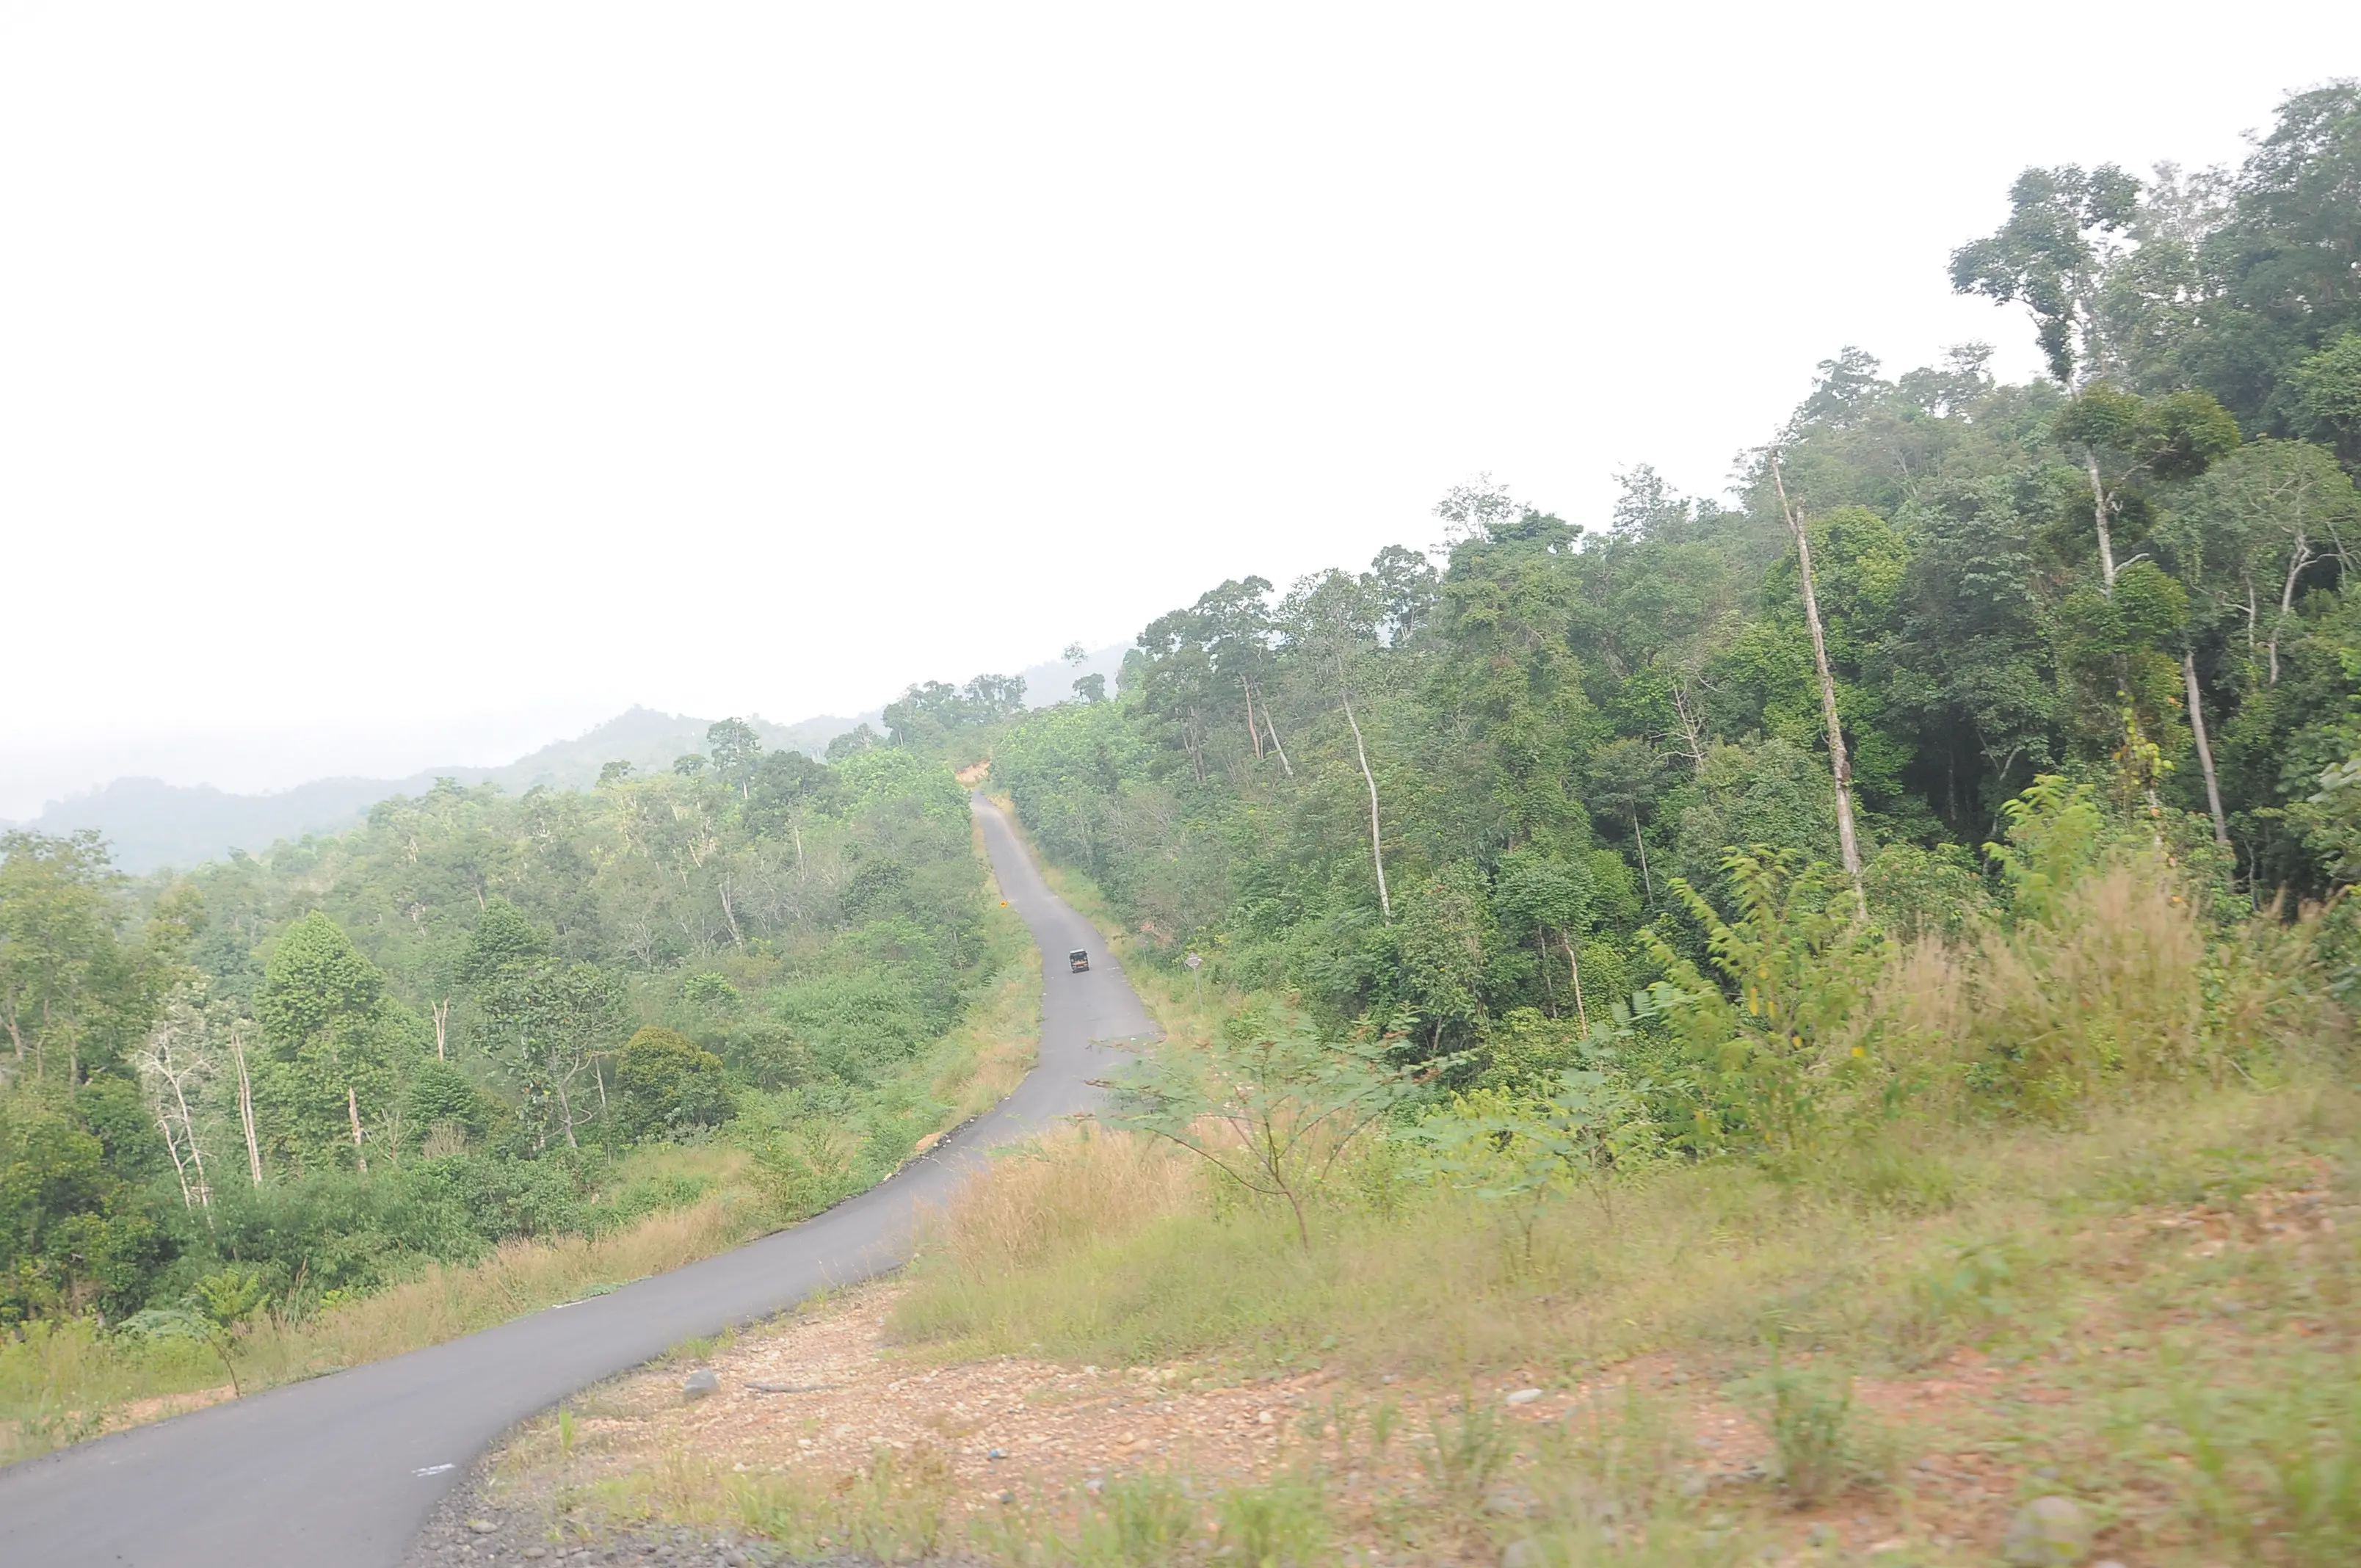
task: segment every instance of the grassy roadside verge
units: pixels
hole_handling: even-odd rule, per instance
[[[2356,1429],[2361,1099],[2311,1077],[2269,1089],[2155,1097],[2079,1127],[1960,1143],[1940,1152],[1945,1179],[1905,1201],[1769,1188],[1711,1170],[1679,1171],[1605,1204],[1568,1201],[1543,1222],[1531,1256],[1495,1211],[1453,1195],[1389,1212],[1339,1203],[1305,1252],[1281,1217],[1216,1206],[1191,1170],[1151,1146],[1101,1134],[1000,1162],[969,1191],[912,1275],[692,1355],[723,1373],[723,1400],[683,1406],[677,1365],[628,1379],[522,1431],[496,1467],[505,1508],[541,1510],[553,1544],[687,1527],[798,1554],[1143,1567],[1225,1561],[1268,1547],[1271,1563],[1785,1563],[1982,1564],[2003,1560],[2009,1525],[2034,1497],[2069,1497],[2093,1538],[2076,1563],[2341,1564],[2361,1539],[2361,1431]],[[760,1379],[839,1392],[768,1397]]]
[[[1507,1568],[1607,1564],[2094,1563],[2326,1565],[2361,1560],[2361,1121],[2340,1020],[2327,1017],[2223,1074],[2116,1082],[2055,1119],[1911,1116],[1827,1142],[1808,1162],[1678,1161],[1517,1205],[1420,1172],[1391,1135],[1370,1139],[1320,1192],[1307,1244],[1284,1212],[1210,1182],[1193,1157],[1123,1135],[1076,1135],[995,1163],[962,1193],[905,1280],[818,1323],[779,1325],[775,1347],[731,1350],[752,1378],[839,1343],[828,1376],[856,1391],[796,1406],[754,1394],[690,1413],[661,1380],[610,1401],[588,1450],[532,1429],[509,1451],[509,1484],[545,1500],[556,1541],[691,1524],[787,1552],[906,1560],[964,1556],[1000,1565],[1500,1562]],[[1186,979],[1140,962],[1133,981],[1178,1048],[1207,1043],[1234,997],[1194,997]],[[1080,878],[1052,871],[1060,894],[1111,932],[1106,906]],[[2060,1016],[2103,1003],[2104,983],[2054,993]]]
[[[220,1348],[185,1337],[141,1341],[80,1321],[32,1324],[21,1337],[0,1339],[0,1464],[34,1457],[62,1445],[275,1386],[415,1350],[729,1250],[872,1183],[947,1129],[998,1102],[1030,1069],[1038,1043],[1041,973],[1030,941],[995,894],[989,917],[996,948],[1009,956],[960,1025],[905,1070],[897,1113],[873,1129],[859,1160],[848,1160],[826,1185],[782,1182],[775,1151],[786,1131],[751,1115],[726,1138],[705,1146],[643,1145],[620,1163],[609,1183],[620,1213],[642,1202],[641,1212],[598,1234],[510,1242],[467,1267],[429,1263],[395,1285],[294,1319],[266,1313]]]

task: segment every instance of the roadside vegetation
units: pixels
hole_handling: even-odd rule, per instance
[[[101,843],[14,834],[0,845],[0,964],[13,1047],[0,1071],[0,1462],[181,1407],[416,1347],[710,1254],[872,1186],[946,1126],[997,1101],[1031,1062],[1040,981],[1022,928],[999,905],[950,771],[905,752],[848,747],[831,765],[758,747],[746,726],[725,723],[672,773],[641,782],[617,768],[590,795],[449,789],[385,804],[356,832],[135,883],[111,873]]]
[[[805,1554],[979,1557],[996,1563],[1229,1562],[1251,1531],[1279,1561],[1991,1563],[2009,1551],[2009,1530],[2048,1519],[2077,1553],[2033,1560],[2331,1564],[2361,1547],[2361,1433],[2353,1422],[2361,1111],[2340,1011],[2310,980],[2316,927],[2206,918],[2186,883],[2135,830],[2110,837],[2043,914],[2003,899],[1990,924],[1952,938],[1886,945],[1870,972],[1787,967],[1759,998],[1766,1013],[1829,1009],[1809,1059],[1772,1062],[1743,1045],[1744,987],[1714,975],[1696,1003],[1657,994],[1651,1011],[1567,1041],[1567,1058],[1484,1067],[1458,1089],[1389,1073],[1349,1038],[1270,1043],[1302,1027],[1280,998],[1208,994],[1201,1007],[1185,975],[1149,973],[1167,1057],[1109,1124],[996,1161],[941,1218],[917,1266],[884,1294],[818,1305],[795,1321],[881,1321],[857,1430],[879,1430],[895,1390],[1018,1370],[1018,1431],[1082,1399],[1105,1405],[1097,1440],[987,1460],[965,1383],[919,1396],[916,1440],[882,1442],[845,1472],[801,1462],[793,1399],[754,1400],[740,1420],[669,1430],[680,1365],[627,1394],[587,1393],[559,1446],[539,1422],[501,1459],[497,1486],[545,1512],[555,1541],[682,1524]],[[1668,1156],[1676,1129],[1618,1095],[1674,1060],[1735,1062],[1725,1111],[1802,1093],[1823,1113],[1781,1138],[1732,1138],[1709,1155]],[[1283,1418],[1241,1465],[1220,1447],[1218,1418],[1148,1451],[1134,1436],[1241,1394]],[[2075,985],[2048,994],[2021,987],[2021,956],[2081,947]],[[2122,1018],[2175,1019],[2180,1047],[2119,1057]],[[2041,1033],[2095,1051],[2061,1090],[2057,1058],[2003,1043]],[[1349,1131],[1324,1116],[1356,1089],[1385,1113]],[[1795,912],[1758,909],[1730,926],[1757,943]],[[849,1376],[837,1361],[774,1374],[815,1387]],[[1270,1168],[1299,1157],[1293,1200],[1267,1190]],[[1201,1073],[1189,1124],[1170,1102]]]

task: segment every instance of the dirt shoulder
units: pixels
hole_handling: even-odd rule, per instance
[[[572,1404],[565,1435],[555,1416],[533,1423],[490,1459],[413,1562],[550,1557],[768,1562],[792,1546],[749,1527],[767,1483],[783,1483],[786,1497],[848,1497],[887,1465],[931,1494],[942,1511],[943,1544],[1011,1530],[1055,1535],[1107,1485],[1149,1473],[1182,1476],[1202,1496],[1317,1473],[1324,1508],[1357,1561],[1489,1562],[1543,1508],[1532,1463],[1572,1431],[1615,1421],[1635,1396],[1673,1422],[1686,1493],[1727,1500],[1712,1517],[1776,1561],[1835,1561],[1837,1552],[1895,1553],[1893,1562],[1973,1561],[1996,1547],[2025,1484],[1971,1445],[1942,1452],[1938,1435],[2011,1397],[2029,1374],[1962,1351],[1925,1377],[1861,1386],[1864,1405],[1907,1415],[1938,1450],[1918,1461],[1909,1487],[1798,1511],[1769,1490],[1772,1438],[1730,1365],[1650,1355],[1576,1385],[1547,1387],[1519,1374],[1467,1389],[1324,1372],[1233,1382],[1217,1366],[1074,1367],[1015,1357],[939,1365],[908,1358],[884,1337],[899,1285],[887,1282],[590,1391]],[[1455,1518],[1440,1453],[1475,1442],[1497,1442],[1498,1463],[1477,1481],[1468,1518]],[[691,1375],[708,1373],[717,1387],[702,1398],[684,1394]]]

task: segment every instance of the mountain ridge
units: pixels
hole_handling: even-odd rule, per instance
[[[635,706],[577,736],[551,742],[505,765],[434,767],[395,779],[342,775],[313,780],[280,791],[238,795],[210,784],[176,785],[152,777],[121,776],[82,794],[47,803],[38,816],[14,825],[18,829],[53,835],[95,829],[108,840],[116,866],[136,873],[202,862],[238,850],[258,851],[273,843],[349,828],[380,800],[424,793],[444,777],[467,786],[488,783],[516,794],[533,788],[589,788],[607,762],[625,761],[640,773],[666,769],[682,754],[704,751],[708,719]],[[829,740],[877,713],[848,718],[826,714],[783,725],[752,715],[745,719],[767,747],[821,755]]]
[[[192,865],[238,850],[259,851],[277,842],[342,830],[360,822],[378,801],[423,794],[445,777],[466,786],[489,783],[513,794],[537,787],[587,790],[608,762],[628,762],[638,773],[666,770],[683,754],[705,751],[708,719],[635,705],[578,735],[555,740],[505,764],[434,766],[395,778],[339,774],[311,780],[280,790],[240,795],[208,784],[174,784],[149,775],[121,775],[79,794],[46,802],[38,815],[0,828],[52,835],[95,829],[108,841],[115,865],[133,873]],[[853,716],[819,715],[784,724],[749,714],[743,718],[767,748],[795,750],[818,759],[833,739],[864,723],[882,728],[882,706]],[[1126,643],[1095,650],[1082,662],[1055,661],[1025,668],[1029,707],[1044,706],[1066,697],[1065,680],[1079,672],[1104,674],[1112,685]]]

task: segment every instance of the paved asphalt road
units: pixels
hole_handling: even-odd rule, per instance
[[[1000,811],[980,800],[976,813],[1003,891],[1031,929],[1045,962],[1042,1041],[1036,1069],[997,1109],[872,1191],[808,1222],[730,1253],[569,1306],[542,1311],[466,1338],[93,1442],[0,1472],[0,1563],[15,1568],[129,1564],[141,1568],[394,1568],[432,1508],[504,1430],[587,1386],[649,1360],[677,1343],[780,1311],[819,1288],[871,1276],[906,1258],[917,1207],[941,1199],[988,1145],[1029,1134],[1096,1102],[1090,1085],[1118,1059],[1098,1042],[1142,1036],[1153,1027],[1095,930],[1050,893]],[[1093,949],[1093,970],[1071,975],[1065,955],[1076,946]]]

